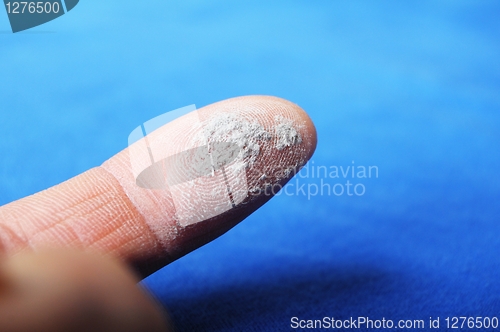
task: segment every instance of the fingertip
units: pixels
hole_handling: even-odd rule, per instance
[[[137,184],[137,176],[131,168],[132,147],[107,161],[103,167],[117,178],[126,193],[164,249],[165,260],[173,260],[221,235],[249,215],[276,194],[307,162],[313,154],[317,144],[316,131],[313,123],[305,111],[297,105],[281,98],[266,96],[246,96],[226,100],[209,105],[169,123],[147,136],[148,148],[153,152],[160,150],[164,159],[157,163],[166,179],[174,174],[183,179],[163,190],[142,187]],[[212,162],[215,154],[221,155],[228,154],[224,146],[218,147],[220,143],[227,143],[237,148],[231,154],[233,158],[222,167],[214,167],[211,172],[195,178],[189,175],[200,173],[199,159],[209,159],[200,155],[199,147],[207,146]],[[168,161],[171,155],[176,155],[175,162]],[[163,259],[154,258],[162,264]]]
[[[133,265],[144,277],[172,261],[218,237],[244,219],[270,199],[306,164],[316,148],[316,131],[310,118],[299,106],[281,98],[266,96],[246,96],[230,99],[206,106],[166,124],[108,160],[103,164],[61,184],[7,205],[0,208],[0,251],[9,254],[25,251],[36,251],[46,248],[75,248],[117,256]],[[148,174],[150,169],[161,175],[164,183],[155,183],[157,177],[152,177],[153,183],[167,186],[148,187],[149,181],[140,183],[138,175]],[[134,164],[146,169],[139,168],[140,174],[133,168]],[[136,153],[138,147],[147,148]]]

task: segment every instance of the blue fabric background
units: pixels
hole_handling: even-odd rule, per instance
[[[153,274],[143,282],[169,309],[179,330],[228,331],[290,330],[290,318],[319,319],[325,316],[340,318],[366,316],[375,319],[425,319],[450,316],[500,316],[500,156],[498,147],[500,140],[500,4],[495,1],[411,1],[255,1],[246,4],[222,1],[185,1],[83,1],[68,14],[52,22],[19,34],[11,34],[6,13],[0,10],[0,205],[56,184],[97,165],[127,146],[127,136],[134,127],[168,110],[195,103],[199,107],[230,97],[252,94],[276,95],[297,103],[307,111],[317,126],[319,143],[314,159],[315,166],[377,165],[379,178],[350,180],[363,184],[367,192],[362,196],[278,196],[224,236]],[[304,184],[322,183],[320,178],[298,178]],[[346,179],[322,179],[333,185]]]

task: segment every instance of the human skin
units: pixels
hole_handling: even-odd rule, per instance
[[[239,206],[207,220],[182,226],[175,219],[176,212],[170,192],[137,187],[131,168],[129,151],[125,149],[100,166],[47,190],[0,207],[0,251],[3,257],[0,261],[0,331],[84,331],[88,330],[99,331],[156,331],[164,330],[168,324],[162,309],[144,292],[136,286],[138,280],[223,234],[252,213],[272,197],[269,193],[249,197]],[[272,147],[273,140],[265,141],[254,165],[256,169],[280,169],[292,165],[295,172],[279,176],[268,176],[266,182],[282,187],[310,158],[316,148],[316,131],[307,114],[298,106],[282,99],[264,96],[250,96],[230,99],[204,107],[197,112],[206,119],[220,114],[233,114],[242,119],[258,123],[271,133],[280,116],[293,120],[302,139],[299,144],[282,149]],[[184,117],[165,125],[148,138],[167,133],[171,139],[164,147],[168,150],[185,150],[193,147],[192,137],[200,130]],[[260,183],[259,172],[246,171],[249,188]]]

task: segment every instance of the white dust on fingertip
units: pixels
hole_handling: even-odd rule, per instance
[[[263,125],[256,119],[249,118],[240,113],[220,113],[212,115],[201,122],[196,134],[192,138],[193,146],[208,146],[208,150],[212,159],[212,152],[220,148],[220,143],[231,143],[239,148],[234,151],[235,157],[230,163],[223,167],[224,179],[222,183],[213,183],[208,178],[199,183],[203,189],[194,190],[197,181],[192,182],[192,186],[186,183],[183,191],[193,193],[195,197],[185,197],[191,201],[199,201],[199,204],[184,204],[189,206],[183,213],[188,220],[203,221],[206,215],[204,206],[205,203],[222,201],[227,194],[231,195],[231,201],[235,196],[243,199],[261,192],[266,188],[288,176],[303,161],[298,159],[304,147],[298,147],[299,150],[291,148],[300,145],[303,141],[300,132],[303,126],[281,115]],[[269,165],[258,164],[264,169],[257,169],[257,165],[263,153],[273,153],[269,157],[267,161]],[[209,216],[218,211],[217,207],[210,207],[213,211]],[[219,213],[226,212],[227,208],[221,208]],[[281,172],[276,172],[277,168],[286,170]],[[288,161],[294,165],[284,165]],[[289,148],[289,152],[281,151]],[[215,167],[214,160],[211,167]],[[206,186],[209,182],[213,186]]]
[[[204,137],[197,137],[197,141],[206,141],[210,151],[212,145],[219,142],[230,142],[237,145],[239,150],[236,160],[241,165],[248,169],[252,167],[256,161],[261,151],[261,145],[272,138],[271,134],[267,131],[256,121],[248,121],[240,118],[233,114],[226,113],[215,116],[203,124],[203,130],[199,133]]]
[[[299,131],[304,125],[298,125],[292,120],[280,115],[274,116],[274,124],[269,132],[263,126],[256,121],[250,121],[234,114],[225,113],[214,116],[203,124],[203,129],[194,139],[199,143],[204,142],[210,148],[212,144],[220,142],[230,142],[237,145],[240,149],[236,160],[244,163],[245,168],[251,168],[254,164],[262,149],[262,145],[274,138],[274,147],[278,150],[282,150],[286,148],[301,144],[303,139]]]
[[[284,117],[280,115],[274,117],[275,121],[274,132],[277,139],[275,145],[276,149],[281,150],[288,147],[302,143],[302,138],[293,121]]]

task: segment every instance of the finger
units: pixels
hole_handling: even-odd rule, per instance
[[[129,331],[166,331],[168,323],[163,311],[137,285],[138,279],[117,261],[100,255],[86,253],[54,251],[40,254],[26,253],[12,256],[2,263],[0,274],[2,281],[0,292],[0,331]]]
[[[72,247],[113,254],[137,266],[140,271],[148,273],[221,235],[249,215],[273,196],[307,161],[313,154],[316,144],[315,128],[306,113],[297,105],[275,97],[253,96],[231,99],[207,106],[169,123],[113,157],[103,164],[57,186],[0,208],[0,240],[6,253],[50,247]],[[209,174],[195,178],[188,176],[193,164],[202,163],[197,159],[199,146],[211,146],[220,141],[231,143],[238,148],[228,166],[214,170]],[[179,181],[168,181],[166,188],[149,187],[147,176],[142,186],[138,186],[137,163],[146,167],[158,149],[166,156],[183,156],[179,159],[166,158],[157,163],[163,176],[180,173]],[[150,151],[138,148],[141,144],[148,147]]]

